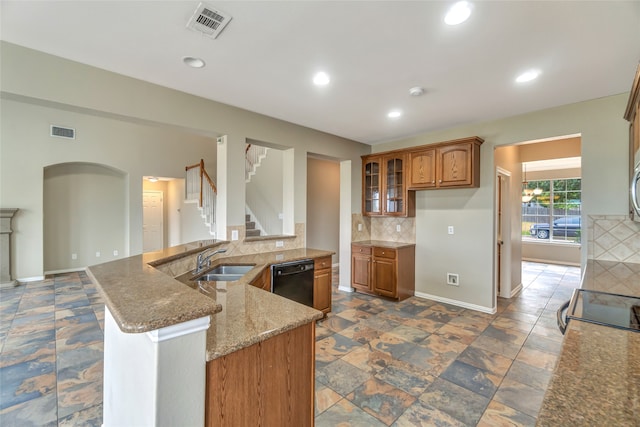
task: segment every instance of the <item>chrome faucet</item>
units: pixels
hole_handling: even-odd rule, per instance
[[[214,256],[220,253],[223,253],[227,251],[227,249],[219,249],[215,250],[212,248],[208,248],[198,254],[197,259],[197,263],[195,273],[200,273],[204,268],[204,264],[207,263],[207,266],[210,265],[210,259]],[[207,253],[211,251],[214,252]]]

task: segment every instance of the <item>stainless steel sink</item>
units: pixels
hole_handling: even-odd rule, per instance
[[[254,265],[221,265],[212,270],[209,271],[202,275],[191,280],[196,281],[235,281],[240,279],[245,274],[252,269],[253,269]]]

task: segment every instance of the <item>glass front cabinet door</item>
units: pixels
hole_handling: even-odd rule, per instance
[[[377,156],[363,156],[363,214],[367,216],[411,216],[416,215],[407,209],[407,199],[408,193],[406,183],[406,156],[402,153],[394,153],[389,155]]]
[[[382,194],[381,189],[381,171],[382,167],[380,158],[369,158],[364,160],[363,169],[363,213],[366,215],[380,215],[382,212],[382,203],[381,198]]]

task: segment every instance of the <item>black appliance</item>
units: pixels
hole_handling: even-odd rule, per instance
[[[557,312],[557,322],[560,330],[564,335],[568,322],[572,319],[580,320],[584,321],[617,328],[634,331],[640,331],[640,298],[631,296],[615,294],[605,292],[582,289],[575,289],[571,299],[560,307]],[[566,316],[563,315],[566,309]]]
[[[314,269],[314,262],[311,258],[303,260],[271,265],[271,292],[308,306],[313,307]]]

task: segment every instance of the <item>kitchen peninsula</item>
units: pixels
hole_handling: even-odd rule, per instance
[[[225,248],[227,241],[202,241],[89,267],[88,271],[97,284],[105,300],[104,426],[128,424],[148,425],[257,425],[309,425],[313,423],[314,358],[315,321],[323,316],[321,312],[250,285],[273,264],[330,256],[332,252],[305,248],[245,255],[224,254],[212,260],[211,268],[225,264],[254,265],[239,281],[202,282],[198,285],[182,283],[175,278],[195,269],[197,254],[208,248]]]
[[[546,393],[537,421],[537,426],[583,425],[598,426],[612,425],[623,426],[637,426],[640,417],[640,333],[572,319],[568,324],[560,356]],[[640,296],[640,264],[595,260],[589,259],[585,271],[581,287],[585,289],[623,294],[633,296]]]

